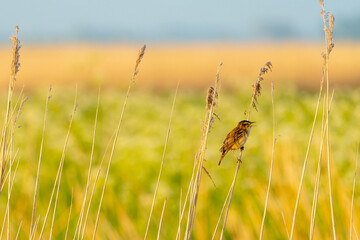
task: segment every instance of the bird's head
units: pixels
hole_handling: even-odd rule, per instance
[[[254,125],[255,123],[256,122],[252,122],[247,120],[244,120],[238,123],[239,127],[244,128],[247,130],[251,129]]]

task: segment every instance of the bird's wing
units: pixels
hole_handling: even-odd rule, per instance
[[[228,134],[224,141],[223,145],[223,149],[230,149],[240,138],[244,137],[244,131],[240,129],[236,128],[235,128]]]

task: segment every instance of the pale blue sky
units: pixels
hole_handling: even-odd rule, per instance
[[[256,41],[296,39],[305,41],[318,40],[322,35],[322,24],[320,14],[320,7],[317,0],[256,0],[250,1],[226,0],[140,0],[130,1],[108,0],[18,0],[0,2],[0,42],[6,42],[13,32],[13,28],[16,24],[20,26],[23,42],[77,42],[81,41],[98,42],[108,41],[133,42],[180,42],[203,41]],[[337,0],[325,0],[326,9],[333,12],[336,18],[335,29],[335,37],[360,40],[360,0],[341,1]]]

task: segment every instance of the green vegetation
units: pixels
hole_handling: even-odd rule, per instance
[[[149,92],[135,87],[129,99],[110,171],[99,223],[98,239],[142,239],[145,231],[163,151],[173,96],[173,92]],[[300,179],[303,161],[314,115],[317,94],[279,86],[275,82],[276,139],[274,167],[263,239],[288,239],[282,213],[289,232]],[[194,158],[199,147],[201,135],[201,122],[206,110],[206,88],[202,93],[179,90],[175,106],[170,136],[157,198],[149,232],[149,239],[156,239],[160,216],[165,198],[167,200],[161,232],[162,239],[175,239],[178,224],[180,191],[183,203],[192,171]],[[272,146],[272,110],[269,81],[265,79],[258,111],[252,112],[252,120],[257,122],[246,144],[230,210],[225,235],[227,239],[255,239],[259,236],[267,188]],[[211,239],[212,235],[236,168],[236,161],[231,153],[226,156],[220,168],[217,164],[220,156],[219,150],[226,135],[244,116],[244,111],[248,109],[251,89],[249,84],[231,91],[223,90],[219,97],[219,105],[216,110],[221,120],[214,123],[208,138],[205,166],[216,183],[216,189],[208,177],[204,174],[201,184],[193,234],[193,239]],[[337,236],[342,240],[350,235],[349,229],[353,176],[354,178],[356,150],[360,134],[358,124],[360,120],[360,89],[347,90],[336,90],[332,103],[329,128],[330,134],[334,211]],[[72,195],[73,201],[68,237],[73,237],[85,190],[90,156],[98,92],[81,88],[78,92],[78,104],[67,148],[53,235],[55,239],[64,239]],[[23,107],[14,136],[14,152],[18,151],[19,167],[17,172],[11,197],[11,236],[15,236],[21,222],[20,239],[28,238],[29,233],[38,158],[42,134],[43,120],[47,90],[27,94],[28,100]],[[40,215],[39,231],[46,211],[64,144],[75,95],[75,89],[59,89],[54,87],[49,105],[35,219]],[[101,94],[94,155],[94,168],[92,172],[92,185],[108,142],[117,126],[125,94],[124,90],[103,90]],[[305,177],[294,234],[296,238],[307,238],[309,234],[311,210],[320,144],[320,128],[323,110],[321,106]],[[319,197],[314,239],[328,239],[332,237],[326,157],[322,161]],[[85,236],[86,240],[92,236],[96,215],[109,157],[108,151],[95,192]],[[354,226],[359,232],[360,224],[358,213],[360,209],[359,188],[357,184],[354,203]],[[0,196],[0,212],[6,214],[7,185]],[[44,237],[48,238],[51,221],[50,215]],[[5,103],[5,93],[0,102]]]

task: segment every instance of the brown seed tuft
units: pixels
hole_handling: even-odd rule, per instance
[[[254,84],[250,85],[253,87],[253,96],[251,105],[257,112],[257,107],[258,99],[257,97],[261,95],[261,81],[265,80],[264,79],[262,76],[270,71],[272,71],[272,65],[270,61],[268,62],[265,63],[265,64],[260,70],[257,80]]]
[[[135,83],[135,79],[134,81],[136,75],[137,75],[139,71],[138,68],[141,61],[145,53],[146,47],[146,45],[144,45],[139,51],[138,57],[136,61],[134,72],[132,79],[133,79],[133,83]]]
[[[214,106],[215,108],[216,102],[217,97],[218,99],[218,94],[214,87],[212,86],[210,86],[208,90],[207,101],[207,110],[210,110],[211,106]]]
[[[21,65],[19,61],[20,57],[20,54],[19,54],[21,46],[20,43],[19,38],[18,40],[17,35],[19,28],[18,26],[15,26],[16,32],[15,36],[10,37],[10,40],[13,41],[13,48],[12,52],[13,56],[11,67],[11,74],[13,77],[15,81],[16,79],[15,77],[19,70],[20,65]]]

